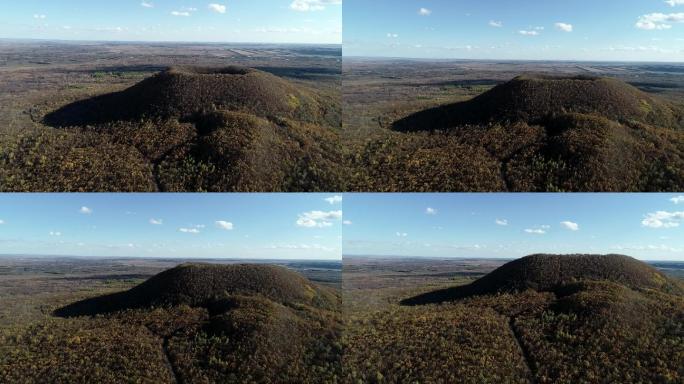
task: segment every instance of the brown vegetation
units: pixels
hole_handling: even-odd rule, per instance
[[[538,76],[519,76],[484,93],[468,101],[444,106],[420,112],[400,120],[393,125],[397,131],[444,130],[468,124],[486,124],[492,122],[525,122],[531,124],[541,124],[557,115],[570,114],[598,115],[620,123],[639,122],[667,128],[682,127],[684,115],[672,105],[656,97],[645,93],[632,86],[614,79],[583,76],[565,77]]]
[[[54,317],[24,330],[13,330],[11,336],[1,335],[0,382],[39,382],[47,376],[54,382],[80,382],[93,380],[109,383],[119,382],[123,379],[133,382],[245,383],[301,383],[336,382],[341,373],[341,362],[339,296],[335,290],[317,285],[298,274],[282,267],[261,265],[228,265],[186,264],[161,273],[126,291],[84,300],[56,310],[56,314],[65,318]]]
[[[340,120],[339,99],[331,92],[317,91],[258,70],[239,67],[212,68],[194,67],[173,67],[120,92],[93,97],[64,106],[45,115],[43,122],[55,129],[21,135],[7,141],[0,152],[0,189],[6,191],[241,191],[249,192],[341,190],[345,172],[339,165],[342,156],[338,135]]]
[[[493,381],[551,383],[605,382],[648,383],[679,383],[684,376],[680,362],[684,356],[684,339],[680,330],[684,313],[684,296],[681,283],[634,259],[617,255],[533,255],[507,264],[468,285],[425,293],[404,301],[407,306],[375,314],[372,321],[353,324],[348,336],[352,365],[348,367],[351,377],[378,383],[375,378],[389,377],[391,382],[488,382]],[[481,340],[488,340],[487,345],[480,345]]]
[[[48,125],[63,127],[93,125],[114,121],[137,120],[143,118],[177,118],[183,120],[192,120],[194,115],[203,111],[224,110],[243,112],[265,118],[284,117],[321,125],[339,123],[339,117],[335,116],[336,107],[328,100],[321,97],[312,91],[266,72],[243,67],[226,67],[216,68],[194,67],[172,67],[121,92],[96,97],[71,104],[47,115],[44,119]]]
[[[519,77],[468,101],[443,106],[419,112],[396,121],[393,126],[395,132],[360,145],[350,159],[353,171],[351,189],[389,191],[676,191],[684,187],[684,111],[681,107],[645,93],[618,80],[602,78],[567,78]]]
[[[402,301],[406,305],[421,305],[455,300],[477,295],[488,295],[502,293],[522,292],[528,289],[543,292],[564,292],[575,283],[585,281],[599,281],[616,283],[632,289],[652,289],[675,294],[684,294],[682,287],[652,267],[631,257],[620,255],[548,255],[540,254],[525,257],[508,263],[468,285],[432,292]]]
[[[316,286],[297,273],[280,266],[246,264],[237,265],[184,264],[156,275],[128,291],[87,300],[59,309],[55,314],[69,317],[100,314],[134,308],[187,305],[192,307],[223,306],[223,301],[219,298],[234,296],[253,296],[257,295],[284,305],[304,304],[325,309],[333,309],[338,305],[335,295],[327,288]],[[229,310],[231,301],[227,300],[225,304]]]

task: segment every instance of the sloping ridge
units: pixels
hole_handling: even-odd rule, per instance
[[[186,67],[171,67],[123,91],[95,97],[70,104],[46,116],[45,124],[60,127],[94,125],[115,121],[134,120],[145,118],[191,118],[193,114],[214,109],[223,109],[250,113],[260,117],[284,117],[309,122],[318,122],[325,114],[326,106],[321,104],[313,91],[266,72],[254,69],[234,66],[216,68],[184,66]]]
[[[667,102],[644,92],[622,81],[610,78],[581,76],[565,77],[555,77],[539,75],[519,76],[488,91],[468,101],[425,110],[409,116],[394,123],[393,130],[404,131],[443,130],[465,125],[489,124],[493,122],[516,122],[521,121],[533,124],[543,123],[549,119],[562,114],[575,113],[597,115],[619,122],[633,121],[665,127],[680,127],[682,116]]]
[[[403,305],[418,305],[451,301],[472,296],[511,292],[518,292],[530,289],[538,291],[554,291],[566,285],[582,281],[607,281],[617,283],[633,289],[641,288],[672,291],[681,291],[680,287],[663,274],[645,263],[624,255],[558,255],[536,254],[510,262],[468,285],[430,292],[401,301]]]
[[[63,317],[90,316],[137,308],[174,306],[183,304],[196,307],[210,307],[230,296],[251,297],[263,298],[287,306],[305,305],[325,309],[333,308],[336,304],[334,295],[325,288],[317,286],[299,274],[281,266],[244,264],[236,265],[184,264],[156,275],[139,285],[127,291],[80,301],[55,311],[55,315]]]

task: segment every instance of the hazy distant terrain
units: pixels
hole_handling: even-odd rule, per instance
[[[612,126],[602,118],[617,122],[614,116],[600,112],[571,116],[570,130],[566,121],[540,121],[518,117],[510,121],[494,119],[498,103],[480,103],[481,108],[491,108],[494,114],[482,115],[485,119],[463,121],[445,132],[440,124],[430,124],[430,120],[397,130],[396,123],[416,113],[441,106],[456,119],[461,113],[472,114],[476,106],[456,105],[474,98],[521,75],[548,76],[571,78],[608,78],[626,84],[619,100],[628,100],[633,88],[644,93],[633,98],[637,103],[646,96],[671,105],[680,124],[684,101],[684,65],[678,64],[538,62],[421,60],[345,58],[343,72],[344,141],[351,151],[352,189],[391,191],[605,191],[674,190],[682,187],[682,130],[651,123],[641,127],[632,120],[622,119]],[[507,101],[519,106],[528,101],[527,110],[537,107],[535,100],[556,101],[553,92],[542,95],[531,89],[523,89],[510,93],[515,97]],[[607,165],[602,169],[593,163],[611,164],[633,162],[639,176],[633,181],[620,183],[610,178],[625,180],[632,178]],[[561,102],[551,110],[555,118],[586,110],[580,106]],[[662,153],[643,154],[653,141],[662,142],[655,147],[669,147]],[[616,99],[610,109],[616,110],[627,107]],[[622,152],[610,153],[611,146],[623,147]],[[579,98],[590,103],[591,91]],[[554,131],[555,127],[573,138],[563,137]],[[658,161],[651,164],[640,159],[644,156]],[[585,133],[588,125],[594,126],[592,135]],[[534,175],[531,180],[525,180],[523,175]],[[643,104],[643,112],[651,109]],[[642,140],[640,131],[647,131]],[[462,109],[448,109],[452,105]]]
[[[122,89],[170,66],[185,65],[222,66],[230,64],[253,67],[324,89],[338,87],[341,64],[341,50],[340,46],[253,45],[166,43],[144,43],[48,42],[20,40],[0,40],[0,114],[2,133],[14,133],[39,128],[36,120],[41,117],[35,113],[43,106]]]
[[[554,259],[541,256],[514,261],[465,259],[345,257],[343,280],[344,309],[347,314],[343,339],[345,344],[345,376],[348,382],[452,382],[475,383],[490,382],[531,383],[622,382],[679,383],[684,375],[679,362],[684,355],[684,339],[681,333],[681,320],[684,315],[684,283],[681,279],[684,263],[651,263],[669,275],[662,275],[648,265],[629,258],[614,256],[603,261],[588,257]],[[503,287],[510,283],[522,283],[534,288],[511,290]]]
[[[141,381],[170,382],[288,382],[317,381],[340,374],[340,351],[336,348],[339,329],[339,290],[341,283],[341,262],[314,261],[133,259],[4,256],[0,261],[0,381],[15,382],[20,379],[35,383],[48,376],[54,383],[93,380],[100,382]],[[89,300],[107,307],[89,305]],[[141,284],[155,275],[146,285]]]
[[[646,92],[653,93],[673,101],[684,101],[684,65],[680,63],[667,64],[563,62],[459,61],[445,60],[439,61],[421,60],[345,58],[343,66],[343,92],[346,138],[357,139],[388,129],[392,122],[411,113],[439,105],[466,100],[524,73],[533,73],[563,75],[588,75],[613,77],[629,83]]]
[[[329,164],[339,160],[341,46],[139,43],[74,43],[1,40],[0,49],[0,190],[11,191],[285,191],[339,190],[340,171]],[[171,67],[176,68],[166,80],[154,76]],[[236,67],[254,69],[248,77],[246,69],[225,71]],[[167,113],[158,113],[161,106]]]
[[[20,323],[26,319],[16,314],[36,315],[43,313],[40,308],[55,302],[65,303],[75,298],[82,298],[95,295],[102,292],[109,292],[131,287],[160,272],[187,262],[204,262],[229,264],[244,263],[267,263],[285,266],[301,273],[314,282],[335,287],[341,287],[341,262],[253,260],[153,259],[64,258],[60,257],[0,256],[0,298],[3,302],[3,312],[0,316],[0,322]]]
[[[683,374],[675,365],[684,352],[684,340],[679,329],[684,311],[684,262],[654,262],[649,265],[618,255],[597,263],[593,256],[557,259],[542,255],[518,260],[369,257],[348,257],[343,261],[310,261],[135,259],[4,256],[0,261],[0,376],[10,379],[49,374],[58,382],[69,382],[86,376],[113,383],[114,377],[169,382],[193,381],[262,382],[411,382],[479,382],[491,380],[526,383],[590,382],[602,375],[627,382],[679,383]],[[38,372],[29,366],[39,362]],[[287,267],[265,267],[263,263]]]

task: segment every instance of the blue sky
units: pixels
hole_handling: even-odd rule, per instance
[[[344,56],[373,56],[427,58],[546,60],[684,61],[684,1],[680,0],[426,0],[414,1],[374,0],[346,0],[344,7]]]
[[[684,260],[684,196],[665,194],[395,194],[346,194],[344,198],[344,219],[352,223],[343,227],[343,254],[351,255],[516,258],[535,253],[620,253],[646,260]]]
[[[0,254],[151,257],[301,259],[341,259],[342,196],[322,194],[114,194],[0,194]]]
[[[260,0],[256,1],[240,0],[135,0],[97,1],[85,0],[23,0],[6,2],[0,15],[0,38],[22,38],[76,40],[231,42],[341,44],[342,13],[341,0]]]

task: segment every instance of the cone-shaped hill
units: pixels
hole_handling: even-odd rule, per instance
[[[297,273],[283,267],[267,265],[231,265],[185,264],[158,274],[130,290],[78,302],[56,310],[54,314],[87,327],[104,327],[104,333],[142,335],[126,341],[137,350],[144,350],[151,366],[167,367],[168,375],[176,378],[171,382],[236,382],[332,382],[341,369],[339,295],[334,289],[316,285]],[[111,350],[112,346],[90,339],[79,347],[80,356],[90,356],[93,351]],[[60,342],[54,349],[61,351],[68,342]],[[121,363],[115,370],[122,370]]]
[[[11,191],[23,191],[192,192],[302,192],[342,190],[345,180],[344,169],[339,165],[343,157],[339,133],[341,125],[341,109],[338,91],[332,87],[285,79],[260,70],[238,67],[211,68],[197,67],[172,67],[119,92],[106,94],[71,103],[45,115],[42,122],[53,128],[22,138],[11,155],[0,158],[0,166],[10,174],[3,187]]]
[[[381,139],[369,141],[361,155],[355,161],[370,189],[385,191],[420,192],[488,192],[497,191],[520,192],[629,192],[680,191],[684,186],[684,106],[653,96],[621,81],[610,78],[522,76],[495,87],[471,100],[421,111],[397,121],[391,126],[395,131]]]
[[[335,108],[313,91],[303,86],[295,84],[269,73],[249,68],[231,66],[222,68],[188,67],[172,67],[121,92],[101,96],[77,102],[66,106],[46,116],[45,120],[48,125],[63,127],[72,126],[95,125],[113,121],[136,120],[143,118],[176,118],[188,120],[196,113],[215,110],[228,110],[247,113],[262,117],[279,117],[320,124],[330,123],[334,120]]]
[[[618,122],[636,122],[670,128],[682,126],[682,112],[667,102],[616,79],[584,76],[564,77],[536,76],[519,76],[484,93],[468,101],[444,106],[419,112],[394,123],[394,129],[400,131],[444,130],[465,125],[484,125],[495,122],[525,122],[531,124],[542,124],[556,116],[572,113],[594,115]]]
[[[584,281],[594,281],[615,283],[633,289],[649,289],[682,293],[682,288],[660,272],[646,264],[630,257],[621,255],[548,255],[540,254],[525,257],[506,264],[468,285],[431,292],[404,300],[402,303],[406,305],[417,305],[457,300],[465,297],[501,293],[521,292],[530,289],[540,292],[549,292],[562,291],[569,285]]]
[[[329,310],[336,306],[336,296],[326,288],[317,286],[299,274],[283,267],[267,265],[231,265],[185,264],[156,275],[128,291],[81,301],[55,311],[55,315],[67,317],[102,314],[128,309],[186,305],[194,307],[212,307],[223,304],[230,305],[231,301],[223,301],[227,298],[236,296],[247,297],[259,297],[285,306],[304,305]]]
[[[405,300],[391,310],[375,311],[348,332],[353,342],[345,361],[363,374],[356,374],[371,382],[378,369],[387,382],[460,382],[464,376],[467,382],[503,381],[521,383],[677,383],[682,381],[682,320],[684,316],[684,292],[680,279],[667,277],[653,268],[630,257],[618,255],[532,255],[506,264],[469,285],[436,291],[432,281],[422,285],[428,293]]]

